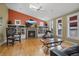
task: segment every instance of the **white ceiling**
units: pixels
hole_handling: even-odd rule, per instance
[[[6,4],[8,8],[18,11],[22,13],[30,15],[38,18],[44,20],[49,20],[55,17],[58,17],[70,12],[74,11],[79,9],[79,3],[34,3],[35,6],[39,7],[39,4],[41,6],[43,10],[36,11],[30,8],[29,7],[30,4],[34,4],[32,3],[8,3]]]

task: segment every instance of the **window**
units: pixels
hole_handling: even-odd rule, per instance
[[[62,37],[62,18],[58,18],[57,21],[56,25],[57,23],[57,28],[56,26],[57,30],[56,33],[57,31],[57,36],[60,37]]]
[[[67,28],[68,32],[68,38],[69,38],[73,39],[71,38],[75,39],[78,38],[79,34],[78,31],[79,33],[79,24],[77,23],[79,23],[78,19],[78,15],[79,13],[75,13],[75,14],[70,15],[66,18],[68,18],[68,23],[67,21],[68,25],[68,30]]]

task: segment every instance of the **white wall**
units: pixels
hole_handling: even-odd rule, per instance
[[[6,29],[8,17],[8,8],[4,5],[6,4],[0,4],[0,17],[2,17],[2,20],[0,28],[0,44],[1,44],[5,41],[6,37]]]

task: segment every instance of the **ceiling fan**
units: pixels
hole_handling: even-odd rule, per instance
[[[43,7],[42,6],[38,4],[39,5],[30,4],[29,7],[30,8],[37,11],[44,11]]]
[[[38,11],[44,11],[44,10],[41,5],[37,10]]]

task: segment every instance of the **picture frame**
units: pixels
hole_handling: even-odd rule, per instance
[[[15,25],[21,25],[21,20],[15,20]]]

